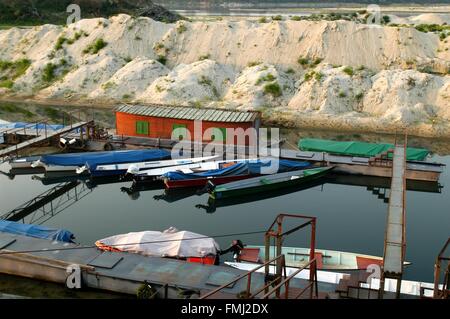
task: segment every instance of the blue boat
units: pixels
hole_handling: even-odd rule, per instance
[[[168,172],[162,175],[165,184],[168,189],[188,187],[197,187],[204,186],[208,181],[212,181],[214,185],[218,185],[247,178],[258,175],[278,173],[304,169],[308,168],[312,166],[309,162],[272,159],[260,159],[258,160],[253,160],[237,163],[233,165],[218,169],[194,173],[185,173],[177,171]]]
[[[95,169],[97,165],[129,163],[160,160],[170,158],[171,154],[169,151],[158,149],[145,149],[143,150],[127,150],[100,152],[92,152],[74,153],[60,154],[44,155],[36,162],[32,164],[32,167],[43,167],[46,169],[46,173],[62,173],[65,175],[76,172],[80,174]]]
[[[0,220],[0,232],[4,232],[12,234],[32,237],[70,243],[74,243],[75,236],[70,231],[63,229],[48,228],[48,227],[30,224],[24,224],[10,221]]]

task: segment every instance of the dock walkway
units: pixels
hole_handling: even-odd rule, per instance
[[[46,131],[46,133],[42,135],[37,136],[28,140],[15,145],[12,145],[4,149],[0,150],[0,159],[1,159],[11,154],[23,149],[43,142],[57,136],[68,133],[72,131],[86,126],[89,122],[79,122],[72,125],[64,127],[58,130]]]

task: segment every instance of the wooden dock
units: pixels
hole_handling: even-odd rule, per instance
[[[406,243],[405,234],[405,209],[406,187],[406,143],[402,144],[396,144],[393,155],[392,177],[386,227],[385,236],[383,269],[381,281],[381,286],[384,287],[384,278],[393,278],[397,279],[397,294],[400,295],[401,280],[403,272],[403,267],[405,259],[405,247]]]
[[[70,132],[81,128],[87,126],[90,122],[81,121],[81,122],[75,123],[69,126],[66,126],[60,129],[56,130],[46,130],[41,134],[30,139],[14,145],[5,148],[0,150],[0,160],[8,156],[26,148],[45,142],[53,138],[66,134]]]

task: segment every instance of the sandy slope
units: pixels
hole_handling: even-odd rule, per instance
[[[29,96],[40,100],[53,99],[75,101],[107,102],[124,100],[150,103],[187,104],[244,109],[261,109],[267,119],[283,118],[291,122],[304,124],[306,118],[310,126],[343,126],[347,129],[383,130],[383,128],[407,127],[411,132],[423,135],[450,135],[450,76],[446,74],[450,68],[450,44],[431,33],[423,33],[411,28],[373,26],[344,21],[281,21],[261,23],[255,20],[179,22],[175,24],[160,23],[147,18],[136,19],[126,15],[120,15],[109,19],[87,19],[66,27],[47,25],[26,29],[14,28],[0,31],[0,59],[10,61],[28,58],[33,62],[24,75],[15,80],[12,90],[1,88],[0,95],[7,97]],[[449,21],[447,15],[428,14],[409,19],[409,23]],[[46,83],[41,76],[49,62],[55,66],[52,81]],[[98,39],[105,40],[106,46],[95,53],[85,51]],[[67,40],[57,50],[56,43],[61,36]],[[308,65],[299,65],[298,58],[308,59]],[[279,88],[275,92],[268,90],[267,86]],[[428,73],[420,72],[426,68]]]

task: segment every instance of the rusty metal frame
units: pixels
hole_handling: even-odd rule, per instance
[[[251,277],[253,273],[271,263],[275,262],[280,259],[284,260],[284,255],[280,255],[262,264],[248,272],[241,275],[237,277],[231,281],[211,291],[200,297],[200,299],[205,299],[228,287],[232,284],[236,283],[238,281],[247,277],[247,283],[246,298],[250,298]],[[267,284],[266,286],[263,288],[266,288]],[[286,270],[285,273],[286,275]]]
[[[444,256],[445,253],[450,245],[450,236],[446,243],[440,251],[435,263],[434,282],[434,289],[433,298],[438,299],[446,299],[450,298],[450,291],[448,285],[450,273],[450,256]],[[444,273],[444,283],[441,291],[439,288],[439,284],[442,270],[442,263],[447,261],[447,266]]]
[[[275,293],[277,298],[280,298],[282,285],[286,288],[285,298],[288,297],[289,282],[299,273],[309,267],[310,274],[309,279],[309,284],[295,297],[298,298],[310,287],[310,298],[313,299],[313,290],[315,293],[315,297],[318,298],[317,267],[317,262],[315,258],[315,245],[316,223],[316,217],[292,214],[280,213],[275,219],[265,234],[265,262],[257,267],[246,273],[239,276],[228,283],[217,288],[200,297],[200,299],[205,299],[226,288],[232,284],[242,279],[247,277],[246,298],[254,298],[264,291],[263,298],[267,298]],[[282,253],[282,245],[284,237],[310,225],[311,225],[310,252],[309,262],[287,277],[285,257]],[[265,279],[269,278],[271,265],[276,267],[275,278],[268,282],[266,281],[265,285],[254,293],[251,293],[251,276],[258,270],[264,267],[265,271]],[[294,218],[307,220],[305,222],[286,231],[283,231],[283,222],[285,218]],[[273,237],[276,241],[276,257],[270,259],[270,242]]]

